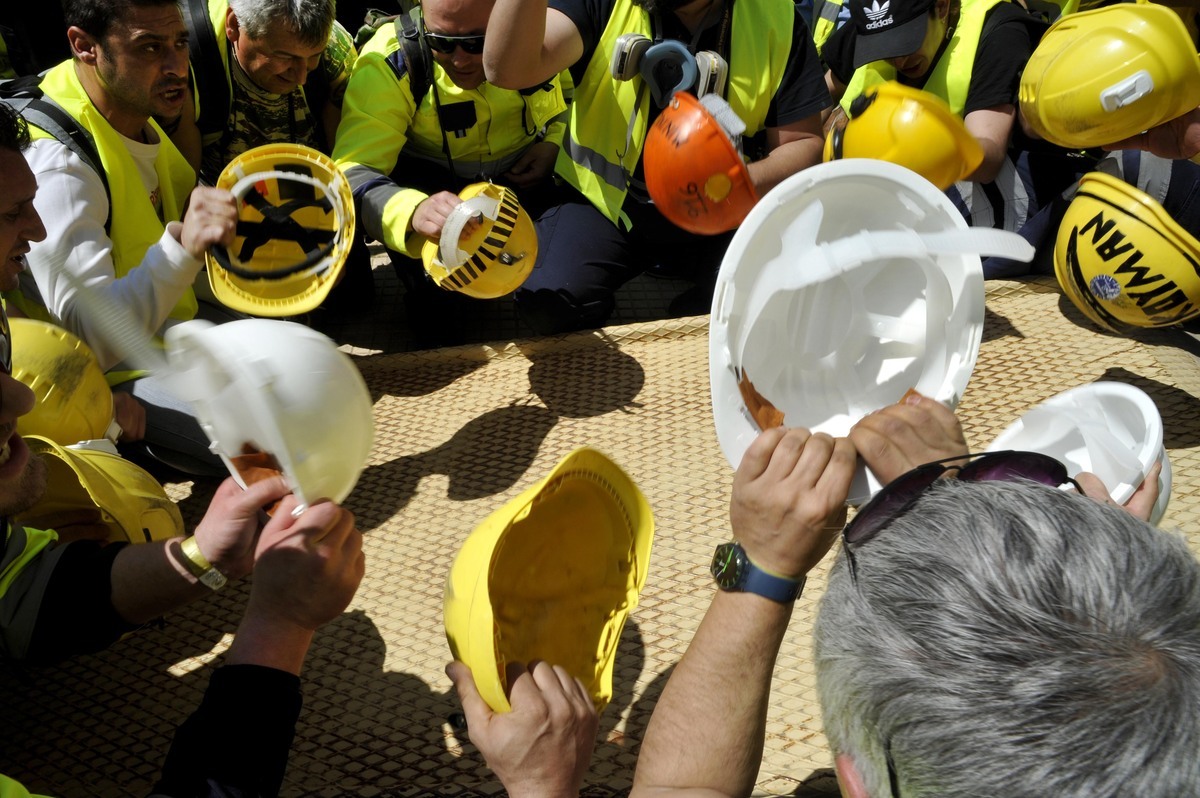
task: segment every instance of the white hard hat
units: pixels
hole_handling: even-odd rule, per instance
[[[340,503],[350,493],[363,469],[373,443],[372,401],[364,380],[352,361],[327,337],[301,324],[270,319],[245,319],[216,325],[196,319],[170,328],[164,339],[173,372],[172,385],[192,406],[215,451],[242,485],[255,481],[255,467],[281,472],[304,506],[324,497]]]
[[[1011,450],[1033,451],[1051,456],[1063,463],[1072,478],[1084,471],[1094,473],[1103,481],[1114,501],[1123,505],[1143,482],[1151,466],[1156,462],[1163,464],[1159,480],[1160,495],[1152,511],[1151,522],[1157,524],[1165,512],[1171,493],[1171,466],[1164,444],[1162,419],[1154,401],[1143,391],[1129,384],[1112,381],[1100,381],[1073,388],[1058,394],[1029,410],[1008,427],[987,447],[988,451]]]
[[[954,407],[962,395],[978,354],[984,316],[984,290],[980,253],[1029,260],[1034,251],[1022,238],[1003,231],[968,228],[959,211],[940,190],[913,171],[891,163],[864,159],[846,159],[812,166],[780,183],[757,204],[732,238],[718,274],[710,322],[710,378],[716,431],[724,454],[735,468],[761,428],[781,424],[844,436],[863,415],[899,401],[910,388]],[[857,504],[879,488],[878,481],[864,467],[851,490],[850,500]],[[771,423],[752,412],[759,399],[779,412]]]

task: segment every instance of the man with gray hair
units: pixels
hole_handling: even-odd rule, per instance
[[[226,163],[247,150],[273,141],[304,144],[329,155],[340,116],[341,101],[356,57],[352,36],[335,20],[335,0],[185,0],[181,3],[188,28],[195,115],[183,114],[171,131],[172,138],[195,164],[202,180],[213,185]]]
[[[835,561],[815,626],[816,675],[824,722],[843,796],[1156,796],[1196,795],[1200,774],[1200,565],[1179,535],[1157,530],[1144,521],[1158,493],[1155,469],[1123,510],[1115,507],[1094,474],[1068,479],[1065,467],[1045,455],[1009,452],[968,456],[961,430],[951,411],[928,398],[914,397],[865,418],[842,440],[800,429],[765,431],[748,450],[734,480],[730,519],[736,542],[720,546],[712,568],[720,590],[660,698],[643,744],[632,794],[749,795],[759,768],[775,661],[805,576],[842,532],[842,555]],[[843,530],[844,504],[859,455],[888,485]]]

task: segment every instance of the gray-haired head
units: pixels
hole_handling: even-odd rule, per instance
[[[229,5],[236,16],[239,24],[250,37],[257,39],[265,37],[270,30],[282,24],[286,26],[298,36],[301,41],[311,44],[323,43],[328,39],[335,17],[335,0],[229,0]]]
[[[1062,798],[1196,795],[1200,779],[1200,565],[1182,539],[1087,498],[1034,484],[942,480],[870,541],[856,549],[857,584],[851,579],[843,556],[834,567],[815,627],[817,681],[826,732],[833,750],[853,756],[871,796],[889,796],[887,758],[890,753],[904,798],[927,796],[1035,795]]]

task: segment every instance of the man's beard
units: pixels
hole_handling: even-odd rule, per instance
[[[7,495],[0,494],[0,516],[12,517],[28,510],[37,504],[44,496],[47,486],[47,467],[43,459],[37,455],[31,455],[30,460],[11,493]]]

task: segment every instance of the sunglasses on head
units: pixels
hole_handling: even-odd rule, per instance
[[[452,54],[456,47],[462,49],[465,53],[473,55],[482,54],[485,38],[484,34],[464,36],[450,36],[430,33],[426,28],[424,38],[431,50],[443,54]]]
[[[956,471],[955,478],[965,481],[1014,481],[1023,479],[1054,487],[1070,484],[1082,494],[1080,486],[1069,476],[1065,465],[1048,455],[1024,451],[997,451],[951,457],[921,465],[892,481],[862,506],[843,532],[842,543],[852,577],[857,582],[856,564],[852,550],[868,543],[889,523],[905,513],[938,478],[950,471]]]

